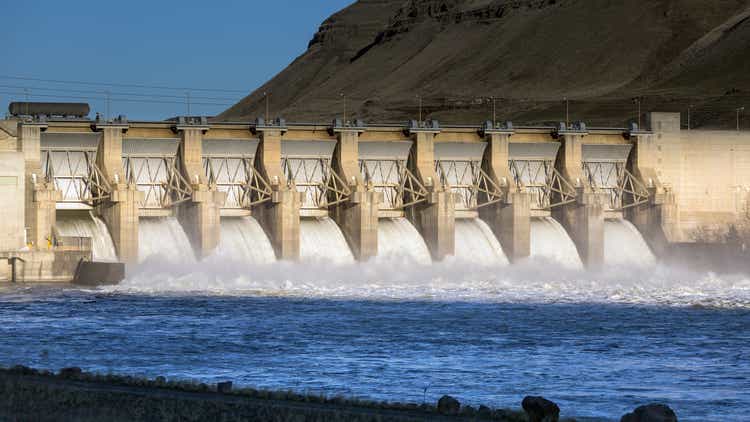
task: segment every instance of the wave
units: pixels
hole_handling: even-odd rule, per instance
[[[278,262],[272,264],[252,265],[229,261],[213,261],[196,264],[171,264],[148,262],[135,267],[120,285],[101,288],[106,292],[136,294],[263,295],[368,300],[426,300],[535,303],[609,303],[678,306],[699,306],[729,308],[750,308],[750,277],[743,275],[717,275],[713,273],[703,273],[662,265],[645,269],[614,267],[605,272],[590,272],[567,269],[553,262],[538,259],[511,266],[479,266],[453,258],[433,265],[422,265],[414,263],[394,265],[377,261],[347,264],[334,264],[326,262],[308,262],[304,263]]]

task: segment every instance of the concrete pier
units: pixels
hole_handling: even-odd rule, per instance
[[[271,186],[271,200],[259,204],[253,207],[252,212],[269,238],[278,259],[289,260],[298,260],[300,255],[300,193],[288,184],[281,167],[281,148],[282,136],[287,130],[283,121],[279,119],[275,125],[268,125],[260,118],[251,129],[259,138],[259,142],[255,160],[255,169]]]
[[[506,255],[511,262],[517,262],[530,256],[530,215],[531,211],[530,196],[525,192],[520,191],[514,182],[509,166],[509,145],[513,130],[493,129],[490,125],[481,131],[487,145],[485,149],[482,164],[482,168],[487,174],[503,191],[505,197],[502,201],[490,204],[479,208],[479,217],[488,224],[500,242]]]
[[[350,197],[346,201],[329,207],[329,213],[341,229],[351,249],[356,260],[365,261],[377,255],[378,245],[378,224],[379,194],[366,185],[359,168],[359,156],[358,139],[364,128],[343,127],[341,121],[335,121],[332,130],[338,141],[333,155],[332,168],[348,186],[351,192]]]
[[[55,190],[54,182],[44,180],[41,162],[40,140],[42,131],[46,130],[48,126],[46,122],[41,121],[19,122],[17,131],[19,148],[23,155],[25,166],[25,224],[27,232],[27,242],[35,249],[50,249],[53,242],[53,229],[56,219],[56,202],[61,196],[60,192]]]
[[[405,213],[422,235],[434,260],[441,260],[447,256],[455,254],[455,204],[453,198],[453,194],[442,186],[435,170],[434,137],[441,132],[437,121],[421,122],[412,121],[408,129],[408,133],[413,142],[408,165],[411,170],[426,188],[427,192],[427,200],[409,208]]]
[[[128,122],[123,119],[119,119],[112,122],[97,122],[91,126],[93,130],[101,134],[97,151],[96,163],[103,175],[110,184],[111,190],[109,198],[99,202],[96,206],[95,211],[104,221],[110,231],[119,259],[126,263],[138,263],[138,238],[139,202],[143,200],[144,194],[136,189],[136,184],[127,182],[122,163],[122,143],[123,135],[129,128]]]
[[[220,215],[221,209],[226,199],[226,193],[217,191],[216,186],[209,185],[203,166],[203,154],[202,149],[203,135],[210,129],[205,119],[179,118],[178,123],[172,130],[180,135],[180,141],[177,160],[181,176],[188,182],[192,192],[191,199],[177,205],[176,214],[191,244],[196,255],[199,259],[209,256],[218,246],[220,239]]]
[[[553,209],[553,216],[563,225],[575,244],[584,265],[590,269],[598,269],[602,267],[604,259],[604,211],[600,194],[594,192],[587,182],[583,173],[583,140],[587,133],[585,128],[566,129],[557,132],[561,145],[556,163],[556,168],[565,179],[573,183],[576,191],[576,202],[562,205]]]
[[[674,193],[666,189],[661,181],[656,169],[657,149],[653,134],[649,132],[641,131],[636,128],[628,134],[633,145],[628,162],[628,170],[647,187],[649,194],[647,203],[627,208],[624,213],[625,217],[634,224],[656,255],[660,257],[667,256],[670,242],[674,242],[676,237],[677,207]]]

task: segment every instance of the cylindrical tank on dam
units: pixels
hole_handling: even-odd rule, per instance
[[[428,248],[424,240],[414,226],[405,218],[381,218],[378,223],[378,261],[401,260],[406,260],[420,264],[427,265],[432,262],[431,256]]]
[[[457,219],[455,223],[455,255],[457,259],[463,261],[481,265],[508,265],[509,261],[504,253],[501,245],[488,225],[480,219],[475,218],[469,219]]]
[[[552,217],[542,217],[540,218],[532,218],[531,223],[531,235],[530,239],[531,253],[531,258],[540,258],[555,262],[569,269],[583,269],[583,264],[573,241],[560,223]]]

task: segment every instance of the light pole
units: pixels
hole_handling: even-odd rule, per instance
[[[346,126],[347,122],[346,118],[347,112],[347,99],[345,94],[344,93],[340,93],[340,95],[343,99],[343,125]]]
[[[567,97],[564,97],[565,106],[565,110],[566,118],[565,116],[566,125],[566,129],[569,128],[569,101]]]
[[[641,101],[640,97],[637,97],[633,99],[637,107],[637,122],[639,130],[640,130],[641,126]]]
[[[267,125],[268,124],[269,120],[269,95],[268,93],[264,91],[263,94],[265,102],[265,117],[264,119]]]
[[[744,105],[743,107],[737,108],[736,113],[737,131],[740,131],[740,116],[741,114],[745,109]]]

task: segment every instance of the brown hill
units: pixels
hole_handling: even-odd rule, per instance
[[[251,119],[264,113],[263,92],[270,92],[272,112],[291,120],[325,122],[344,113],[344,92],[349,113],[370,121],[402,121],[419,115],[418,97],[422,98],[424,117],[436,118],[445,123],[477,122],[491,117],[492,97],[496,98],[498,118],[529,124],[557,122],[565,118],[564,97],[570,101],[570,119],[582,119],[594,125],[621,125],[637,113],[633,98],[641,98],[642,109],[686,112],[691,105],[693,126],[734,126],[736,108],[747,104],[750,114],[750,5],[747,0],[361,0],[326,19],[304,53],[277,76],[219,116],[221,120]]]

